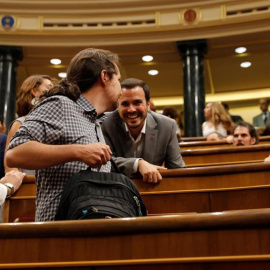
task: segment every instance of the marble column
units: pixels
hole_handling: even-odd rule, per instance
[[[184,108],[185,130],[185,137],[195,137],[202,136],[202,131],[201,126],[204,121],[204,114],[205,100],[204,77],[204,70],[203,61],[204,55],[207,50],[207,44],[206,40],[193,40],[189,41],[185,41],[177,42],[177,46],[183,60],[183,76],[184,98]]]
[[[0,121],[4,121],[8,127],[15,117],[15,112],[16,90],[16,69],[19,61],[23,59],[22,47],[14,46],[8,46],[0,45]]]

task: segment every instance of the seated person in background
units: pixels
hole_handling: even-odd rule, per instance
[[[141,80],[133,78],[125,79],[121,84],[122,92],[118,102],[118,109],[112,113],[108,114],[108,117],[102,125],[102,129],[106,142],[110,147],[115,157],[115,161],[121,172],[130,177],[133,173],[140,172],[144,181],[155,183],[163,179],[158,171],[165,168],[161,166],[165,161],[165,167],[170,169],[175,168],[185,167],[185,164],[181,157],[180,150],[176,135],[176,122],[169,118],[149,110],[149,102],[150,98],[148,86]]]
[[[229,105],[226,103],[222,102],[221,104],[222,104],[225,110],[230,117],[233,122],[235,123],[242,122],[244,121],[240,115],[233,115],[229,114]]]
[[[225,138],[216,132],[212,132],[214,133],[210,133],[206,138],[207,141],[219,141]]]
[[[10,197],[11,195],[17,191],[20,186],[25,175],[25,173],[23,173],[16,171],[11,171],[7,173],[6,174],[0,181],[0,205],[2,205],[4,203],[5,199]]]
[[[151,100],[149,101],[150,103],[150,110],[153,110],[151,111],[156,112],[156,108],[153,102]]]
[[[269,124],[263,129],[262,130],[260,135],[263,136],[270,136],[270,124]]]
[[[174,107],[165,107],[162,114],[170,118],[175,120],[177,125],[176,133],[178,141],[179,143],[181,140],[181,133],[178,123],[179,115],[177,111]]]
[[[233,142],[231,139],[227,138],[227,141],[230,142],[232,141],[234,146],[245,146],[258,144],[259,140],[259,137],[256,130],[251,124],[244,122],[239,122],[235,127],[233,133]]]
[[[6,134],[2,134],[6,132],[6,126],[4,122],[0,121],[0,178],[4,176],[5,175],[4,162],[4,158],[5,148],[6,144],[7,136]],[[1,120],[3,120],[2,118],[1,116]]]
[[[261,98],[259,101],[260,109],[262,112],[262,113],[258,115],[253,118],[253,123],[254,127],[264,127],[269,124],[270,124],[270,115],[268,110],[269,104],[269,99],[265,98]],[[261,132],[262,130],[258,131]]]
[[[5,133],[6,131],[6,126],[4,122],[0,121],[0,133]]]
[[[8,146],[13,135],[17,132],[20,127],[24,122],[28,114],[34,107],[35,99],[43,93],[43,91],[48,90],[53,86],[51,78],[47,75],[32,75],[25,80],[22,84],[16,101],[16,106],[18,118],[11,123],[7,139],[6,148],[6,152],[8,147]],[[32,170],[28,170],[13,168],[9,168],[5,163],[5,171],[7,172],[11,170],[19,170],[26,173],[28,175],[34,175],[36,171]]]
[[[4,156],[6,144],[7,137],[6,134],[4,134],[0,133],[0,178],[4,176],[5,175],[4,162]]]
[[[232,121],[221,104],[217,102],[211,102],[206,104],[206,106],[204,110],[204,114],[207,120],[202,125],[202,131],[204,138],[213,133],[216,133],[225,138],[230,134],[232,133],[233,127],[234,125]]]

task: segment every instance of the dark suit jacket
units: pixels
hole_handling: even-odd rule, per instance
[[[232,121],[235,123],[243,122],[244,121],[241,116],[237,115],[230,115]]]
[[[5,175],[4,162],[4,155],[6,143],[7,135],[5,134],[1,134],[0,132],[0,178],[4,176]]]
[[[151,111],[149,111],[147,117],[144,146],[143,153],[141,157],[148,162],[155,165],[162,165],[165,161],[165,168],[176,168],[185,167],[185,164],[181,157],[180,150],[176,134],[176,124],[175,120],[169,118]],[[121,172],[130,177],[133,171],[133,166],[136,159],[134,156],[132,141],[125,129],[124,123],[121,119],[117,110],[107,114],[107,118],[102,125],[102,129],[106,142],[110,147],[115,157],[115,161]]]

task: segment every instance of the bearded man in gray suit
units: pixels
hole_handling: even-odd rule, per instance
[[[115,158],[114,159],[121,172],[129,177],[134,173],[138,172],[143,176],[143,180],[152,183],[156,183],[163,178],[158,170],[169,168],[169,169],[186,167],[181,155],[176,133],[176,121],[167,117],[156,113],[150,110],[150,96],[148,86],[141,80],[133,78],[125,79],[121,84],[121,95],[118,102],[118,110],[111,113],[107,114],[107,118],[102,125],[102,129],[106,142],[110,147]],[[161,167],[164,162],[165,167]]]

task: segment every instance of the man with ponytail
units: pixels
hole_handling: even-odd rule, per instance
[[[106,50],[88,48],[78,53],[71,61],[67,70],[67,78],[40,96],[40,101],[28,116],[23,124],[11,140],[6,156],[6,162],[9,167],[17,167],[36,170],[37,195],[36,202],[36,221],[46,221],[53,220],[60,201],[61,193],[66,182],[72,175],[90,166],[94,170],[98,170],[102,172],[107,172],[111,171],[110,157],[112,153],[109,147],[105,143],[100,127],[105,111],[114,110],[121,92],[120,81],[121,76],[118,66],[118,56]]]

